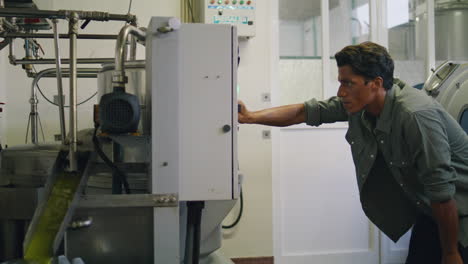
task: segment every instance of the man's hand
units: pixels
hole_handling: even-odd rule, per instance
[[[458,252],[454,252],[456,253],[445,255],[443,255],[442,262],[442,264],[463,264],[462,258]]]
[[[239,100],[238,103],[238,122],[241,123],[250,123],[252,122],[248,119],[251,119],[250,116],[251,113],[248,111],[245,105],[242,101]]]

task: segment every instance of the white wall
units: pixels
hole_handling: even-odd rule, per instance
[[[243,187],[245,200],[243,217],[238,227],[224,233],[224,244],[222,250],[228,257],[272,256],[272,217],[271,144],[269,140],[262,139],[262,130],[268,129],[260,126],[241,126],[239,132],[239,158],[240,168],[246,176]],[[240,44],[241,63],[239,69],[240,98],[252,109],[267,108],[269,104],[261,101],[261,94],[270,91],[270,10],[270,2],[266,0],[257,0],[257,11],[256,18],[257,36]],[[29,110],[29,99],[31,79],[26,78],[20,66],[7,65],[6,71],[1,71],[1,60],[6,60],[8,50],[2,50],[0,54],[0,102],[4,90],[8,107],[5,127],[7,128],[6,139],[9,146],[23,143]],[[94,10],[116,13],[127,13],[129,1],[103,0],[82,0],[78,1],[66,0],[37,0],[40,7],[57,9]],[[179,16],[180,1],[141,0],[133,2],[131,13],[138,15],[140,25],[146,26],[151,16]],[[114,41],[79,40],[78,57],[113,57],[114,49]],[[53,139],[53,135],[59,133],[57,108],[48,104],[39,96],[39,111],[48,142]],[[91,22],[83,33],[97,33],[116,34],[124,22]],[[98,101],[92,100],[79,108],[79,129],[92,127],[92,105]],[[80,80],[77,88],[80,101],[96,91],[96,80]],[[56,79],[42,79],[40,86],[51,99],[56,92]],[[52,40],[40,40],[46,52],[46,57],[53,57]],[[61,40],[62,57],[68,57],[67,40]],[[21,43],[16,43],[17,57],[22,58]],[[65,33],[68,27],[63,20],[60,24],[60,33]],[[237,213],[235,209],[231,216],[227,217],[226,224],[231,223]],[[138,58],[145,58],[141,48],[138,54]],[[68,83],[66,79],[64,90],[68,91]],[[70,99],[66,93],[66,102]],[[38,70],[44,68],[37,66]]]
[[[280,100],[280,105],[301,103],[309,98],[323,99],[322,78],[322,61],[319,59],[281,59],[279,62],[279,72],[280,88],[279,92]]]
[[[280,20],[280,56],[321,56],[321,47],[322,43],[321,30],[322,18],[320,14],[309,18],[303,21],[285,20]],[[346,0],[340,0],[329,12],[330,22],[330,56],[333,56],[337,51],[341,50],[344,46],[352,44],[353,34],[363,34],[355,41],[360,42],[368,40],[368,29],[365,24],[366,18],[365,16],[368,11],[368,5],[362,6],[358,9],[352,10],[356,14],[352,14],[351,7],[351,2]],[[359,22],[354,19],[359,19]],[[363,13],[357,13],[359,11]]]
[[[329,24],[330,22],[330,56],[334,56],[335,53],[340,50],[345,46],[352,44],[351,25],[353,22],[351,19],[351,5],[350,1],[340,1],[339,5],[332,9],[330,11],[329,15],[330,19]]]
[[[321,18],[316,16],[309,19],[304,22],[304,56],[321,56],[322,50],[321,52],[322,47],[321,36]]]
[[[301,21],[280,21],[279,42],[280,40],[280,56],[303,56],[304,44],[304,23]]]

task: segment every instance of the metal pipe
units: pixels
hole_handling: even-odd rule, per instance
[[[40,75],[42,79],[43,78],[46,78],[51,77],[56,78],[56,69],[55,67],[53,68],[48,68],[40,71],[36,74],[35,74],[31,77],[35,78]],[[101,71],[103,69],[99,68],[77,68],[77,73],[91,75],[95,74],[93,75],[97,76],[97,73]],[[69,71],[71,70],[68,68],[62,68],[62,77],[69,76]]]
[[[97,73],[78,73],[77,76],[77,78],[97,78]],[[41,78],[57,78],[57,76],[55,72],[51,73],[48,73],[42,76]],[[68,73],[62,73],[62,78],[69,78],[70,76],[70,74]],[[33,74],[29,77],[35,78],[37,75],[35,74]],[[57,71],[55,70],[57,69],[53,68],[54,71]]]
[[[55,78],[57,77],[56,72],[56,68],[49,68],[47,69],[41,70],[41,71],[32,75],[34,79],[34,85],[36,85],[40,79],[45,78]],[[97,73],[102,69],[98,68],[78,68],[77,71],[77,77],[81,78],[82,76],[87,77],[92,77],[96,78],[97,77]],[[66,78],[70,76],[69,72],[70,68],[62,68],[62,78]]]
[[[3,25],[7,27],[10,30],[18,30],[18,27],[7,20],[5,19],[4,18],[2,22],[3,24]]]
[[[24,43],[25,57],[27,58],[31,58],[30,53],[29,44],[29,40],[27,37],[25,40],[24,38]]]
[[[54,59],[15,59],[10,62],[14,65],[19,64],[56,64],[56,60]],[[112,63],[116,60],[113,58],[84,58],[80,59],[76,59],[77,63],[80,64],[97,64]],[[64,64],[70,64],[70,59],[61,59],[61,63]],[[15,58],[14,55],[13,58]]]
[[[16,62],[16,59],[14,55],[13,56],[14,52],[14,39],[12,39],[10,40],[9,49],[9,56],[8,56],[10,63],[11,64],[15,65],[14,62],[15,60]]]
[[[4,34],[0,34],[0,37],[7,38],[50,38],[50,39],[54,38],[54,34],[36,33],[2,33]],[[109,40],[113,40],[117,39],[117,35],[103,34],[81,34],[76,37],[79,39],[96,39]],[[59,38],[64,39],[68,39],[70,35],[66,34],[59,34]]]
[[[36,91],[34,82],[33,80],[33,85],[31,88],[31,96],[29,101],[30,105],[30,116],[29,116],[31,123],[31,141],[34,145],[38,143],[38,117],[37,106],[38,102],[37,95],[37,91]]]
[[[37,76],[33,79],[31,87],[31,97],[29,101],[31,106],[30,118],[32,118],[31,121],[31,141],[34,145],[38,142],[38,138],[37,131],[38,133],[38,128],[37,115],[38,117],[37,106],[38,101],[37,98],[37,94],[36,87],[37,83],[42,76],[42,74],[46,71],[41,71],[41,72],[37,74]]]
[[[63,86],[62,82],[61,61],[59,49],[59,42],[58,40],[59,36],[57,26],[57,21],[55,18],[52,22],[53,30],[54,34],[54,43],[56,62],[56,67],[57,87],[58,93],[59,115],[60,121],[61,137],[62,145],[66,145],[66,134],[65,119],[65,115],[63,97]]]
[[[127,81],[126,79],[124,66],[125,60],[126,41],[129,35],[132,35],[143,42],[146,38],[146,32],[134,26],[130,25],[125,25],[120,31],[117,40],[116,44],[115,57],[115,70],[113,76],[113,81],[114,87],[120,87],[124,86]]]
[[[70,171],[77,171],[77,117],[77,63],[77,47],[78,21],[79,21],[77,13],[72,13],[69,22],[70,46],[70,87],[70,119],[69,121],[70,137],[69,144],[70,142],[69,155],[69,167]]]
[[[130,61],[135,61],[136,59],[137,40],[135,36],[132,35],[130,41]]]
[[[88,11],[59,10],[58,11],[52,10],[33,10],[18,8],[2,8],[0,11],[0,17],[9,17],[32,18],[67,19],[73,19],[74,14],[75,15],[79,16],[75,19],[87,20],[106,21],[125,21],[130,23],[136,21],[136,16],[131,14],[110,14],[106,12]]]

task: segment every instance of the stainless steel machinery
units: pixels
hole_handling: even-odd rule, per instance
[[[10,59],[12,63],[26,65],[27,74],[33,78],[31,107],[32,117],[37,110],[34,83],[44,76],[57,78],[58,95],[61,95],[61,77],[70,77],[70,99],[69,134],[65,130],[64,102],[58,102],[61,110],[57,120],[61,125],[62,144],[46,145],[37,143],[37,124],[31,124],[32,145],[10,147],[0,151],[0,261],[15,263],[61,263],[67,259],[89,263],[233,263],[216,252],[221,246],[221,223],[239,198],[240,188],[237,161],[237,101],[236,94],[237,64],[237,34],[234,26],[224,25],[181,24],[178,19],[161,17],[152,19],[147,29],[136,26],[134,15],[119,15],[97,12],[71,11],[50,11],[0,7],[0,13],[5,47],[16,38],[55,38],[56,58],[39,60],[34,58],[16,59],[11,48]],[[98,77],[98,95],[102,103],[95,107],[95,128],[76,128],[76,78],[88,78]],[[76,57],[77,38],[116,39],[116,58],[89,59]],[[23,31],[15,24],[16,18],[67,19],[70,24],[70,33],[60,36],[53,21],[54,34],[42,34]],[[78,20],[123,20],[128,22],[117,35],[78,35],[76,29]],[[108,127],[122,124],[133,110],[137,112],[138,126],[128,130],[101,130],[99,126],[108,121]],[[60,59],[57,37],[70,38],[70,59]],[[37,74],[28,69],[28,65],[54,63],[55,67]],[[145,45],[146,61],[135,61],[136,41]],[[101,68],[77,68],[79,63],[105,63]],[[69,69],[62,68],[61,63],[70,63]]]
[[[464,130],[468,133],[468,64],[459,63],[451,61],[446,61],[437,68],[424,84],[424,88],[427,93],[432,96],[444,106],[444,107],[460,124]]]
[[[464,44],[468,39],[468,34],[464,28],[468,21],[468,1],[464,0],[434,0],[435,10],[435,38],[436,60],[441,61],[449,60],[468,61],[468,53]],[[418,58],[423,58],[425,53],[425,43],[427,39],[425,31],[425,27],[427,24],[427,15],[424,10],[425,1],[418,0],[414,0],[414,14],[416,18],[415,28],[416,36],[415,49]]]

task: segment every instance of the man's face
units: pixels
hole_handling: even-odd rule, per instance
[[[344,108],[350,113],[356,113],[367,107],[369,105],[373,103],[375,99],[375,85],[374,81],[366,80],[363,76],[353,73],[351,66],[345,65],[339,68],[338,80],[340,84],[337,96],[341,98]]]

